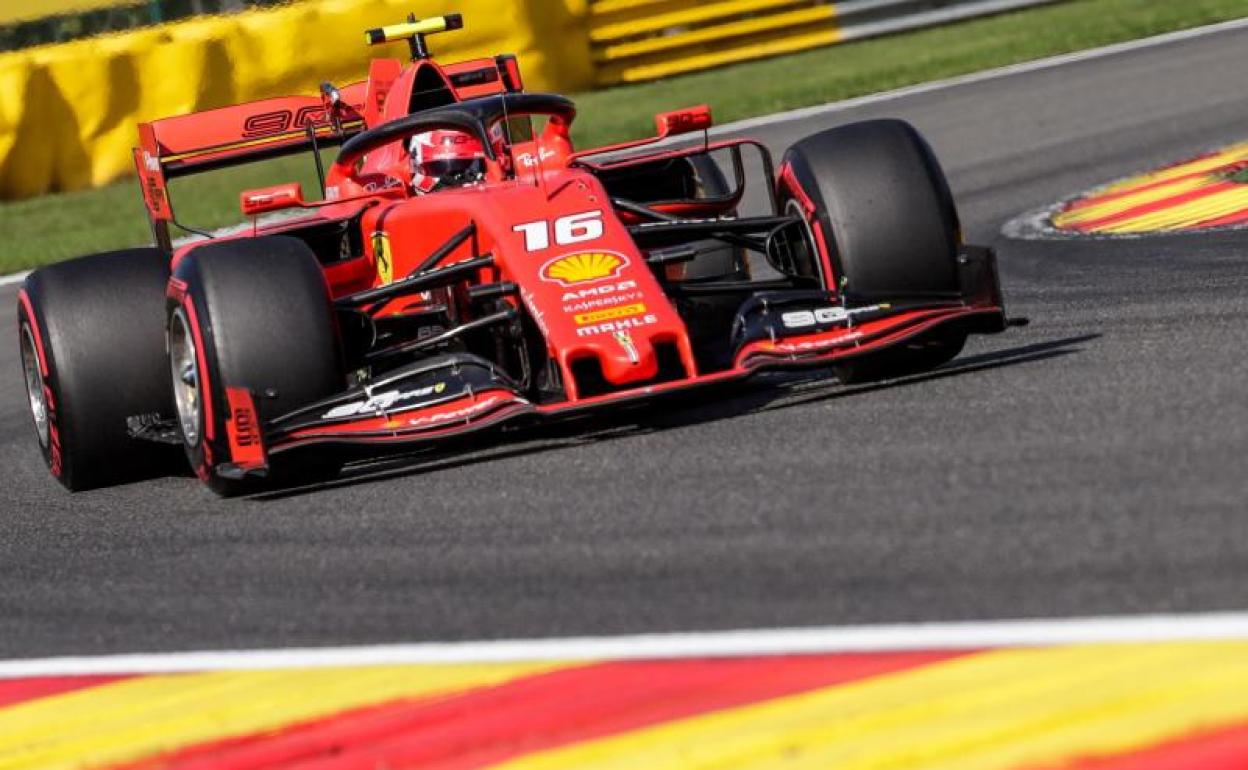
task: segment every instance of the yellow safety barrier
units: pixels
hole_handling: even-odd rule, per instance
[[[298,3],[276,9],[200,19],[122,34],[0,55],[0,171],[0,198],[17,198],[102,185],[132,172],[130,150],[136,143],[136,122],[283,94],[314,94],[323,80],[344,84],[364,78],[370,58],[380,56],[406,57],[404,44],[368,49],[363,32],[401,20],[413,10],[423,17],[462,12],[465,29],[431,40],[435,54],[445,62],[507,52],[519,55],[529,88],[570,90],[593,84],[592,65],[584,32],[585,0],[527,0],[523,3],[494,0],[325,0]]]
[[[811,0],[599,0],[590,5],[589,33],[597,69],[596,80],[603,85],[654,79],[730,63],[840,42],[835,4]]]

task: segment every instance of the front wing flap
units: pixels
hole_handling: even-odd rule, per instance
[[[750,371],[766,366],[821,365],[840,359],[867,355],[952,325],[960,326],[964,332],[995,333],[1003,331],[1007,326],[994,251],[988,248],[966,245],[958,253],[959,295],[848,305],[830,293],[815,290],[760,292],[745,302],[739,312],[732,332],[735,368]]]
[[[943,326],[961,325],[969,332],[992,332],[1004,329],[1004,315],[1000,308],[970,306],[960,303],[887,303],[849,308],[826,301],[785,297],[777,301],[762,298],[738,317],[738,342],[734,362],[737,369],[750,371],[769,366],[821,365],[838,359],[861,356],[907,341]]]
[[[462,354],[437,357],[391,373],[363,387],[354,389],[275,419],[266,426],[266,437],[270,454],[315,444],[377,444],[412,443],[491,426],[503,420],[534,412],[534,405],[518,394],[515,384],[488,361],[471,355]]]

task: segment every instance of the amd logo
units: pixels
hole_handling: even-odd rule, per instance
[[[608,295],[637,289],[637,281],[629,280],[571,291],[565,291],[562,297],[562,302],[570,302],[583,299]]]

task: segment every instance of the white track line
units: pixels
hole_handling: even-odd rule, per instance
[[[29,271],[5,276],[0,276],[0,287],[12,285],[20,283],[29,275]]]
[[[1071,53],[1006,66],[849,99],[833,103],[802,108],[717,126],[710,132],[715,135],[745,131],[760,127],[810,118],[903,98],[1020,74],[1030,73],[1166,45],[1233,30],[1248,28],[1248,17],[1228,21]]]
[[[0,678],[93,674],[144,673],[410,664],[484,663],[509,661],[677,658],[780,654],[948,650],[1068,644],[1248,639],[1248,611],[1200,614],[933,623],[840,627],[773,629],[523,640],[507,640],[241,651],[163,653],[0,661]]]

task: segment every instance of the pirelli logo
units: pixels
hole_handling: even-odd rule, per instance
[[[644,304],[640,303],[575,315],[574,320],[579,325],[583,325],[644,314],[647,308]]]

